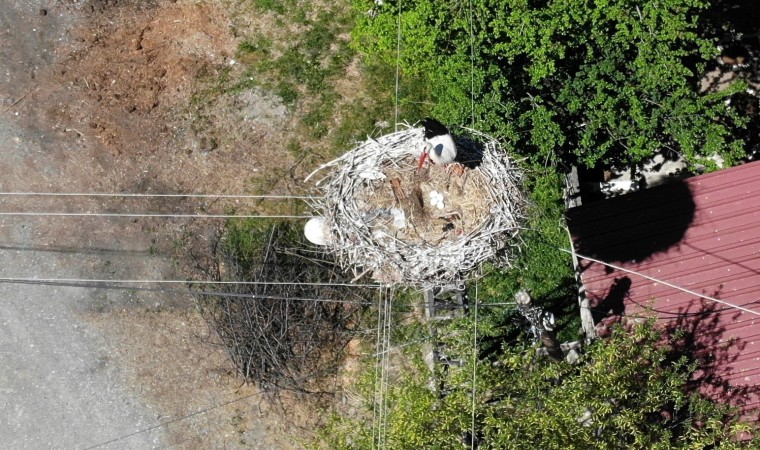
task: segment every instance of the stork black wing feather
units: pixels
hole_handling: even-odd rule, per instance
[[[428,117],[421,120],[420,122],[425,129],[425,138],[429,139],[436,136],[441,136],[449,134],[449,130],[439,121],[433,118]]]

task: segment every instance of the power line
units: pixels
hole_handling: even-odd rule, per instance
[[[402,2],[399,0],[398,4],[397,21],[397,42],[396,63],[395,84],[394,127],[394,131],[398,132],[399,112],[399,107],[400,65],[401,43],[401,20]]]
[[[472,357],[473,361],[472,382],[471,413],[471,434],[470,438],[471,450],[475,450],[475,435],[476,437],[475,429],[476,407],[476,386],[478,346],[477,347],[478,319],[478,281],[476,278],[475,285],[474,323]]]
[[[391,350],[390,340],[391,318],[391,308],[395,288],[385,288],[378,298],[378,320],[377,324],[378,330],[375,356],[375,374],[373,390],[373,425],[372,448],[382,449],[386,447],[388,410],[387,397],[388,382],[389,354]]]
[[[164,280],[110,280],[80,279],[48,279],[26,278],[9,278],[0,278],[0,284],[18,284],[65,287],[131,291],[140,292],[154,292],[179,295],[215,296],[229,298],[270,299],[349,304],[356,305],[374,305],[376,302],[364,301],[280,296],[264,294],[242,293],[219,291],[180,289],[173,289],[157,287],[148,287],[121,285],[117,283],[160,283],[164,281],[177,284],[189,283],[193,281]],[[384,288],[384,285],[341,283],[303,283],[271,282],[263,281],[259,282],[215,281],[199,281],[198,284],[245,285],[289,285],[339,287],[362,287],[376,289]],[[481,303],[479,307],[491,307],[514,306],[513,302]],[[422,306],[424,302],[407,304],[409,307]],[[378,354],[383,354],[383,350],[378,350]]]
[[[131,433],[123,435],[113,439],[86,448],[83,450],[90,450],[102,447],[112,443],[116,442],[169,425],[173,423],[188,419],[222,407],[226,406],[266,393],[265,391],[260,391],[255,393],[234,399],[224,403],[216,404],[189,414],[148,427],[143,428]],[[393,347],[389,347],[385,353],[422,342],[428,339],[422,339],[413,341]],[[381,355],[377,353],[361,357],[362,361],[371,358],[376,359]]]
[[[12,277],[0,277],[0,282],[10,282],[23,283],[27,282],[42,283],[105,283],[128,284],[182,284],[195,285],[206,284],[229,285],[285,285],[308,286],[329,286],[352,287],[364,287],[379,288],[384,285],[378,284],[344,283],[338,282],[289,282],[267,281],[225,281],[203,280],[169,280],[147,279],[94,279],[72,278],[34,278]]]
[[[638,276],[689,294],[710,301],[743,311],[755,315],[760,316],[760,312],[755,311],[729,302],[705,295],[657,278],[629,269],[590,257],[575,253],[578,258],[604,265],[608,267]],[[561,251],[572,254],[573,252],[567,249],[559,248]]]
[[[388,405],[388,392],[389,370],[391,341],[392,307],[395,288],[391,287],[385,300],[384,309],[384,341],[383,350],[384,352],[382,362],[383,366],[381,370],[381,397],[382,401],[381,408],[381,415],[382,445],[377,445],[381,448],[387,448]]]
[[[478,351],[477,343],[478,335],[478,307],[479,303],[478,298],[478,279],[475,279],[475,286],[474,323],[472,356],[473,362],[472,381],[471,414],[471,423],[470,446],[471,450],[475,450],[475,439],[476,399],[477,361]],[[470,99],[471,119],[470,126],[474,128],[475,118],[475,78],[474,71],[475,67],[474,46],[473,17],[473,12],[472,1],[468,0],[469,14],[470,60],[471,65],[470,76]],[[482,275],[482,265],[479,273]]]
[[[475,94],[474,89],[475,83],[474,68],[475,64],[474,59],[474,43],[473,20],[473,15],[472,0],[469,0],[468,4],[469,8],[469,23],[470,45],[470,60],[471,64],[470,81],[471,105],[470,103],[471,111],[471,121],[470,126],[474,128],[475,116]]]
[[[245,215],[223,214],[172,214],[150,213],[94,213],[72,212],[27,212],[13,211],[11,212],[0,212],[0,216],[35,216],[56,217],[63,216],[86,217],[128,217],[133,218],[137,217],[158,218],[258,218],[281,219],[308,219],[315,216],[309,215]]]
[[[317,198],[313,196],[285,195],[264,195],[210,194],[179,193],[171,194],[128,193],[98,193],[94,192],[86,193],[60,192],[0,192],[0,196],[37,196],[60,197],[108,197],[131,198],[218,198],[241,199],[302,199],[304,200]]]
[[[373,407],[372,430],[372,449],[375,449],[376,438],[376,434],[379,435],[378,416],[378,405],[379,401],[378,384],[380,363],[378,359],[378,355],[384,358],[386,354],[385,349],[381,347],[381,330],[384,330],[384,325],[381,318],[382,317],[383,291],[378,295],[377,314],[378,312],[377,323],[377,328],[375,360],[375,369],[373,381]]]
[[[118,437],[86,448],[83,450],[90,450],[98,448],[144,433],[169,425],[173,423],[206,413],[216,409],[246,400],[265,393],[265,391],[261,391],[241,397],[222,403],[217,404],[174,419],[173,419],[148,427]]]
[[[50,286],[81,288],[90,288],[112,290],[118,290],[142,292],[156,292],[181,295],[210,296],[228,298],[257,299],[265,299],[289,301],[302,301],[326,303],[337,303],[357,305],[371,305],[375,303],[367,301],[316,298],[294,297],[263,294],[199,290],[187,290],[145,287],[112,285],[92,283],[93,284],[79,283],[58,282],[16,281],[4,281],[0,280],[0,284],[4,283],[9,284],[20,284]]]

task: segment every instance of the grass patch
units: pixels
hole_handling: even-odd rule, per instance
[[[286,22],[276,43],[271,38],[258,34],[247,37],[238,47],[238,58],[251,71],[264,87],[279,96],[284,103],[301,112],[300,125],[312,139],[318,140],[327,136],[335,117],[340,114],[336,109],[337,94],[334,85],[344,74],[355,55],[347,40],[340,37],[347,34],[353,23],[351,10],[347,5],[337,4],[314,13],[306,3],[261,1],[255,3],[260,10],[273,12]],[[300,25],[291,30],[289,24]]]

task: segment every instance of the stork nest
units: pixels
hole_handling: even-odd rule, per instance
[[[425,141],[422,127],[409,129],[366,141],[337,159],[323,165],[307,177],[307,181],[318,172],[329,170],[329,174],[316,183],[323,195],[311,204],[325,218],[328,225],[328,246],[344,269],[351,269],[358,278],[370,272],[376,281],[389,284],[404,284],[425,287],[459,285],[467,274],[484,261],[497,257],[509,266],[527,204],[521,189],[522,174],[496,140],[473,130],[466,130],[470,136],[454,136],[458,151],[456,163],[448,166],[430,165],[418,171],[417,158]],[[443,202],[436,200],[442,194]]]

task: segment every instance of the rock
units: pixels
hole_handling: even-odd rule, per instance
[[[567,353],[565,358],[568,363],[572,365],[577,364],[580,359],[580,355],[577,350],[573,349],[572,349],[567,352]]]

